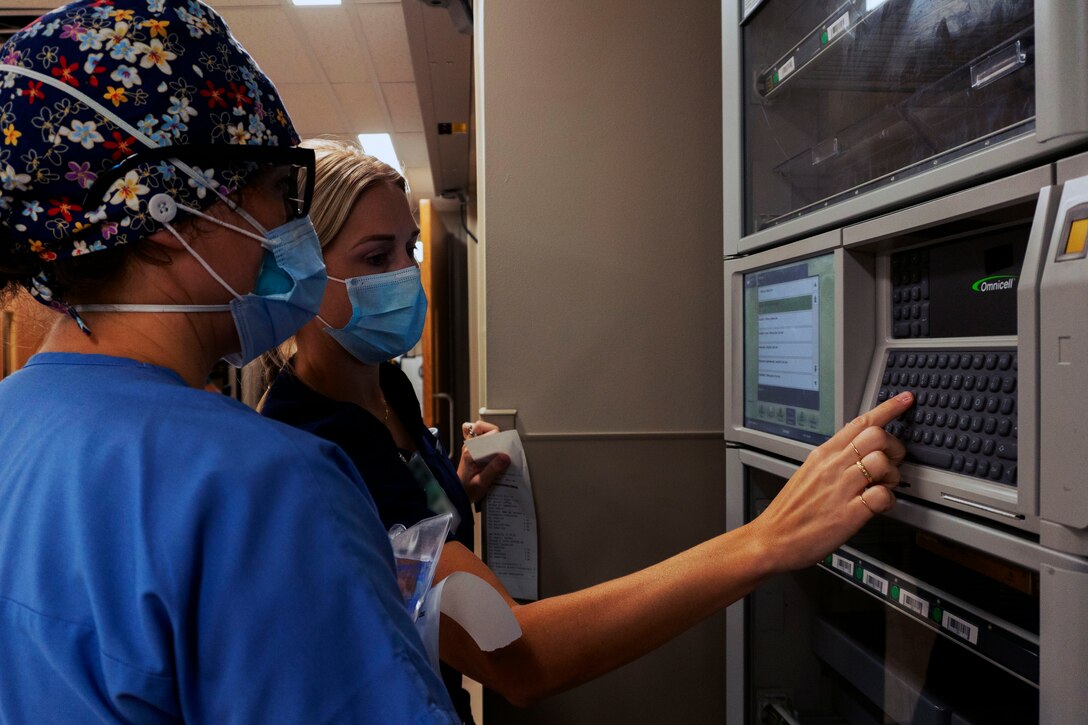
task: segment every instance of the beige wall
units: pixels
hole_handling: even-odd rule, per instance
[[[722,219],[720,14],[718,0],[476,0],[476,34],[480,249],[475,251],[471,331],[475,336],[473,400],[492,409],[514,408],[527,448],[540,519],[541,594],[560,594],[641,568],[725,528],[722,426]],[[504,722],[710,722],[724,719],[724,630],[719,617],[639,662],[527,712],[487,704],[486,725]]]

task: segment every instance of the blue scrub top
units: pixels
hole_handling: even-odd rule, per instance
[[[260,416],[226,397],[190,388],[170,370],[121,358],[57,353],[35,355],[24,368],[0,383],[0,687],[0,722],[154,722],[180,720],[212,723],[457,722],[448,699],[403,608],[386,535],[356,468],[335,445]]]

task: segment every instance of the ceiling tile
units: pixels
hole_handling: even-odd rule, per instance
[[[316,84],[278,84],[278,88],[298,133],[303,137],[307,137],[327,133],[350,133],[353,129],[346,128],[326,85]]]
[[[404,167],[429,167],[429,160],[426,143],[426,139],[423,133],[414,133],[404,134],[393,134],[393,143],[399,160]]]
[[[367,82],[374,76],[365,37],[360,35],[350,9],[341,7],[337,8],[314,7],[301,9],[296,13],[329,82],[334,83]]]
[[[318,76],[319,71],[310,60],[306,45],[291,22],[291,17],[284,8],[261,7],[257,8],[224,8],[222,13],[237,38],[253,57],[264,72],[271,77],[276,84],[303,83],[313,82]]]
[[[414,78],[403,12],[400,3],[394,4],[366,4],[357,6],[355,10],[360,20],[369,45],[374,69],[380,82],[413,82]]]
[[[392,133],[392,129],[380,98],[378,98],[372,84],[352,83],[354,84],[335,84],[331,87],[338,98],[350,125],[352,133]]]
[[[422,133],[424,129],[416,83],[383,83],[381,86],[383,95],[390,114],[394,132],[403,133]]]

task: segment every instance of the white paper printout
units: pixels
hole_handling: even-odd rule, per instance
[[[536,600],[538,596],[538,552],[536,515],[527,463],[518,431],[511,430],[468,439],[466,445],[474,460],[480,461],[500,452],[508,454],[512,462],[506,472],[496,480],[484,502],[484,534],[486,562],[514,598],[522,600]]]

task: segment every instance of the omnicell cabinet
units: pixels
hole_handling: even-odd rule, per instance
[[[906,389],[915,392],[916,406],[886,428],[907,446],[899,504],[814,568],[774,580],[729,610],[727,691],[730,723],[1088,723],[1088,629],[1079,623],[1088,607],[1088,382],[1088,159],[1088,81],[1073,68],[1088,68],[1088,4],[1021,0],[749,0],[723,3],[727,188],[725,253],[727,512],[732,527],[757,516],[809,452],[855,415]]]

